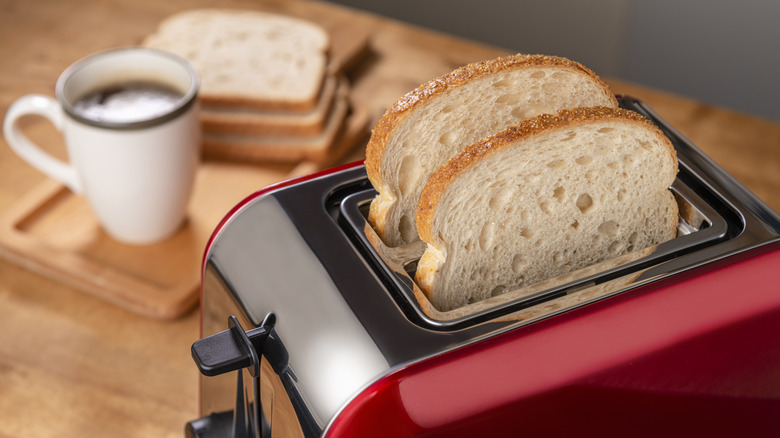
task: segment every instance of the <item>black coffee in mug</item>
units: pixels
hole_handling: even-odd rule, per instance
[[[161,84],[149,82],[130,82],[114,85],[94,91],[77,100],[73,108],[74,112],[84,118],[98,122],[129,123],[147,120],[166,114],[173,110],[178,102],[183,96],[179,91]]]

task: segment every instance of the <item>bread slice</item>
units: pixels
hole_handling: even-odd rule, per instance
[[[316,105],[326,68],[329,37],[325,30],[313,23],[292,17],[255,11],[211,9],[195,9],[175,14],[162,22],[155,33],[146,38],[142,45],[172,52],[189,60],[199,72],[201,79],[200,99],[204,104],[234,107],[269,108],[292,111],[309,111]]]
[[[369,179],[379,193],[370,206],[369,221],[387,245],[396,246],[418,239],[414,223],[415,212],[421,189],[428,176],[451,157],[476,140],[495,133],[516,122],[543,113],[581,106],[617,106],[617,101],[606,85],[592,72],[580,64],[563,58],[538,55],[515,55],[465,66],[422,85],[394,104],[377,123],[367,146],[365,161]]]
[[[668,139],[653,125],[637,113],[620,109],[597,107],[563,110],[554,115],[546,114],[527,120],[471,145],[435,172],[423,188],[416,217],[417,228],[427,247],[418,264],[415,281],[436,308],[443,311],[455,308],[585,267],[603,260],[658,244],[676,236],[677,205],[669,189],[677,174],[677,155]]]
[[[202,142],[204,155],[209,158],[232,159],[239,158],[252,161],[293,162],[305,159],[321,159],[337,139],[347,117],[349,109],[349,104],[347,95],[349,87],[346,80],[342,80],[338,89],[333,108],[322,132],[310,137],[302,137],[242,134],[236,133],[216,133],[204,132]]]
[[[294,113],[273,111],[258,109],[215,107],[202,105],[200,111],[201,124],[204,132],[210,133],[304,137],[310,137],[320,134],[324,129],[331,111],[334,105],[338,80],[335,75],[328,75],[317,102],[315,108],[310,111],[302,113]]]

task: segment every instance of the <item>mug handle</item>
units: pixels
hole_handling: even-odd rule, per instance
[[[47,96],[34,94],[22,97],[13,103],[6,114],[3,128],[6,139],[13,151],[35,168],[47,175],[61,182],[75,193],[80,194],[82,190],[81,184],[73,166],[53,157],[27,138],[22,132],[17,121],[23,116],[31,114],[42,116],[52,122],[56,129],[62,133],[64,122],[64,114],[58,102]]]

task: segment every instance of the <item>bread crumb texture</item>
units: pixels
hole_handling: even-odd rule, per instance
[[[316,102],[323,80],[330,41],[324,29],[313,23],[292,17],[256,11],[217,9],[195,9],[175,14],[162,22],[155,33],[145,39],[144,45],[172,52],[190,61],[201,75],[201,99],[211,105],[240,105],[263,108],[311,109]]]
[[[417,229],[428,248],[418,264],[417,283],[435,307],[442,311],[450,310],[669,240],[676,235],[677,205],[669,189],[677,173],[676,154],[669,140],[653,125],[638,113],[614,108],[596,107],[564,110],[531,118],[471,145],[434,172],[423,189],[417,213]]]
[[[383,231],[379,236],[391,247],[417,240],[415,213],[421,190],[428,177],[451,157],[470,144],[520,121],[544,113],[554,113],[560,109],[587,106],[617,107],[617,101],[607,86],[590,70],[578,63],[560,57],[520,54],[467,65],[423,84],[403,97],[387,110],[374,128],[366,150],[366,167],[369,178],[379,193],[376,202],[384,205],[370,209],[383,214],[369,214],[369,221]]]

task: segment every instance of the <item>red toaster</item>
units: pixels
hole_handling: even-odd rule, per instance
[[[191,346],[193,357],[200,370],[200,417],[185,425],[188,437],[338,437],[662,436],[780,436],[780,217],[637,99],[620,98],[622,106],[645,115],[662,129],[677,149],[680,170],[672,190],[680,208],[678,236],[669,242],[558,278],[519,293],[507,294],[449,312],[437,312],[413,284],[414,269],[423,247],[419,242],[399,248],[385,248],[366,221],[367,208],[375,193],[360,162],[265,188],[237,205],[216,229],[204,255],[201,304],[202,338]]]

